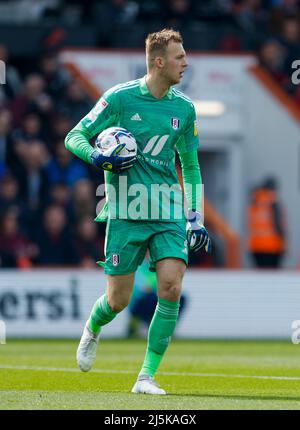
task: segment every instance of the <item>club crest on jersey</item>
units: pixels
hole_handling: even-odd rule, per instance
[[[120,262],[120,255],[118,254],[112,254],[112,262],[113,266],[118,266]]]
[[[171,120],[172,127],[175,131],[176,130],[179,128],[179,124],[180,122],[178,118],[174,118],[174,116]]]

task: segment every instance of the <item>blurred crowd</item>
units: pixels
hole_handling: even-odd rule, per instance
[[[47,22],[62,27],[66,25],[84,25],[96,28],[97,38],[95,44],[99,47],[127,47],[143,47],[145,34],[166,26],[181,30],[184,35],[186,46],[196,49],[210,49],[235,52],[248,51],[256,51],[263,65],[288,93],[292,94],[300,106],[300,87],[291,83],[292,61],[300,58],[300,13],[299,0],[136,0],[15,0],[10,2],[0,1],[0,22],[35,23]],[[54,34],[63,43],[66,37],[66,32],[62,31]]]
[[[96,187],[103,182],[103,175],[78,159],[64,148],[64,139],[69,130],[87,113],[94,104],[78,80],[59,64],[58,44],[55,48],[39,55],[36,64],[17,67],[10,60],[6,45],[0,45],[0,59],[6,62],[6,84],[0,87],[0,267],[67,266],[95,267],[95,261],[103,258],[104,224],[94,222],[96,206]],[[182,31],[200,22],[218,23],[220,19],[233,23],[250,38],[240,39],[237,33],[225,33],[217,48],[222,51],[241,52],[248,48],[246,40],[252,40],[250,46],[255,49],[262,64],[281,85],[300,104],[300,87],[291,83],[291,65],[294,59],[300,59],[300,13],[298,0],[219,0],[198,2],[191,0],[142,1],[124,0],[90,1],[73,1],[49,0],[41,1],[21,0],[9,3],[33,12],[21,15],[23,20],[54,18],[58,19],[69,14],[79,24],[94,22],[99,28],[98,47],[110,47],[114,28],[152,21],[159,27],[169,26]],[[199,260],[193,257],[191,263],[199,264]],[[0,1],[0,9],[8,3]]]
[[[155,24],[154,28],[172,27],[183,32],[186,46],[190,46],[195,49],[211,49],[228,52],[253,51],[257,53],[260,62],[283,88],[287,92],[293,96],[300,107],[300,87],[293,84],[291,80],[293,60],[300,59],[300,0],[208,0],[204,1],[186,0],[140,1],[126,0],[112,0],[99,3],[93,18],[89,16],[91,10],[90,6],[83,7],[83,16],[94,20],[99,27],[98,46],[114,46],[114,35],[109,28],[129,24],[140,23],[142,30],[148,20],[152,20]],[[204,36],[207,40],[207,45],[200,40]],[[141,37],[137,26],[136,37]],[[213,39],[214,43],[209,43],[209,39]],[[202,33],[197,30],[203,29]]]
[[[188,0],[143,1],[121,0],[112,0],[97,3],[100,3],[93,18],[99,27],[98,46],[112,46],[114,34],[110,31],[111,27],[129,24],[140,23],[142,28],[146,22],[152,19],[157,28],[168,27],[173,27],[183,32],[186,44],[197,50],[197,39],[204,37],[208,39],[207,47],[198,39],[200,49],[214,49],[227,52],[253,51],[257,53],[261,63],[289,94],[293,95],[300,108],[300,86],[293,85],[291,80],[293,60],[300,59],[300,0],[208,0],[204,1]],[[88,16],[88,20],[92,19],[89,15],[91,9],[88,5],[84,10],[83,17]],[[209,43],[209,38],[216,39],[214,44]],[[136,37],[141,37],[137,25]],[[203,28],[203,33],[196,30]],[[218,27],[222,28],[218,35]]]
[[[7,84],[1,86],[0,135],[0,247],[2,267],[28,267],[36,265],[80,265],[86,267],[94,266],[103,253],[103,225],[94,222],[96,203],[96,187],[104,179],[88,165],[73,157],[71,153],[65,149],[64,139],[69,130],[89,111],[93,104],[79,82],[68,74],[66,70],[59,65],[58,56],[54,53],[47,53],[42,58],[38,68],[22,80],[16,68],[7,67]],[[1,46],[0,51],[4,57],[5,46]]]

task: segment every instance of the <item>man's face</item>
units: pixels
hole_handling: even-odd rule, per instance
[[[186,54],[184,49],[181,43],[171,41],[167,47],[166,54],[163,58],[163,63],[164,65],[161,70],[162,74],[165,78],[165,79],[169,81],[170,85],[174,85],[179,83],[187,66]]]

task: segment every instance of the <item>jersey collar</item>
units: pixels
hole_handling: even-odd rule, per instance
[[[170,87],[166,95],[160,99],[157,98],[153,96],[149,90],[147,85],[146,82],[146,75],[140,79],[140,89],[142,94],[145,95],[149,95],[153,98],[157,100],[162,100],[166,98],[172,99],[172,87]]]

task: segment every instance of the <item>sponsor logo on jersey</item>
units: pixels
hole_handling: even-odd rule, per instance
[[[147,142],[147,143],[143,151],[143,153],[148,153],[151,151],[152,151],[150,155],[153,156],[155,156],[159,154],[162,150],[165,144],[169,137],[169,135],[165,135],[161,136],[158,135],[154,136]]]
[[[120,255],[118,254],[112,254],[112,262],[113,266],[118,266],[120,262]]]
[[[98,115],[107,107],[109,103],[108,103],[102,96],[97,104],[96,103],[95,110],[94,108],[96,114]]]
[[[90,112],[88,115],[88,117],[92,122],[96,120],[98,115],[107,107],[109,103],[102,97],[101,97],[97,104],[95,106]]]
[[[194,136],[196,137],[198,134],[198,129],[197,122],[195,119],[194,124]]]
[[[181,121],[177,118],[172,117],[174,118],[171,119],[171,123],[174,130],[178,130],[180,122]]]
[[[131,120],[136,121],[141,121],[141,118],[139,114],[137,113],[135,114],[131,117]]]

